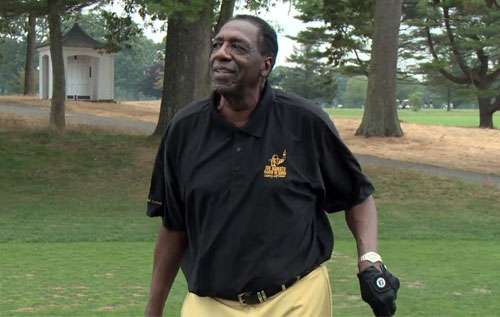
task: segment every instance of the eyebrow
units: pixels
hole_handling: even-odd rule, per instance
[[[214,39],[214,41],[223,41],[227,40],[228,42],[235,43],[243,43],[247,45],[251,45],[249,44],[251,43],[241,38],[236,37],[232,36],[231,36],[227,39],[225,39],[221,36],[216,36]]]

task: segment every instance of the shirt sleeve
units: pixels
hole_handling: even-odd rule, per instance
[[[175,161],[172,157],[171,149],[169,147],[170,143],[167,138],[168,132],[168,128],[158,150],[155,161],[152,175],[150,189],[147,202],[147,215],[151,217],[156,217],[161,216],[163,224],[166,228],[176,231],[185,231],[184,203],[180,193]]]
[[[325,211],[331,213],[348,209],[362,202],[374,192],[374,188],[368,177],[363,173],[359,163],[352,153],[340,138],[339,134],[332,121],[328,119],[321,139],[320,150],[320,164],[321,172],[325,189],[325,199],[324,207]]]

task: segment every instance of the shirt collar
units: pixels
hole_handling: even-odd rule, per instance
[[[252,113],[246,125],[241,128],[236,128],[224,119],[217,110],[217,106],[221,97],[217,93],[213,92],[210,99],[211,109],[211,116],[222,131],[228,132],[232,132],[238,130],[248,134],[259,138],[262,136],[267,120],[269,112],[274,102],[274,93],[272,88],[266,83],[260,99],[255,109]]]

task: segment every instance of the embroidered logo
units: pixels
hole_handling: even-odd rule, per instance
[[[281,159],[277,154],[275,154],[269,159],[270,165],[266,165],[264,171],[264,177],[269,178],[282,178],[286,177],[286,167],[284,166],[278,166],[285,162],[287,154],[285,149],[283,152]]]

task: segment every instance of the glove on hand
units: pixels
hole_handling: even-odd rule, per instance
[[[396,310],[396,305],[395,301],[397,297],[397,292],[400,286],[399,279],[392,275],[382,263],[381,267],[382,271],[381,272],[376,268],[372,266],[357,274],[359,279],[362,299],[370,305],[376,317],[377,316],[393,316]]]

